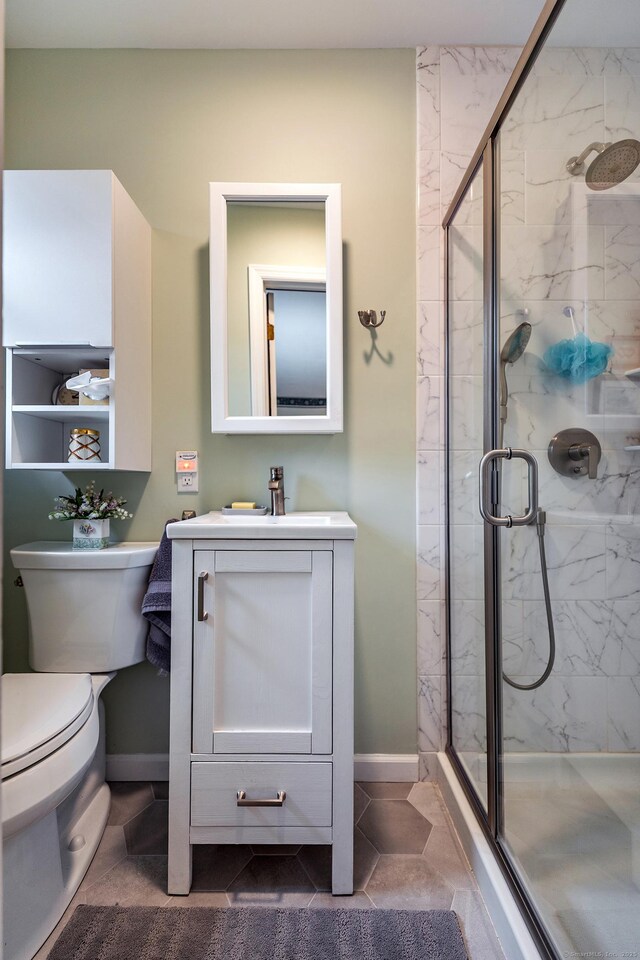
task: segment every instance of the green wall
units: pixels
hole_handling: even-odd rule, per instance
[[[290,510],[347,509],[359,527],[356,558],[356,749],[359,753],[416,751],[415,602],[415,86],[414,50],[253,51],[11,50],[7,54],[6,161],[7,168],[112,168],[153,227],[153,471],[149,476],[117,472],[108,478],[115,492],[127,497],[135,518],[116,524],[120,539],[159,539],[164,520],[189,507],[204,513],[234,499],[265,500],[269,464],[284,464]],[[224,437],[210,434],[208,336],[208,181],[341,182],[343,190],[345,411],[344,433],[333,437]],[[165,752],[168,744],[168,682],[144,664],[123,671],[106,691],[109,753]],[[46,520],[53,496],[88,475],[7,471],[5,493],[5,547],[37,539],[67,539],[69,527]],[[23,593],[12,585],[15,575],[7,558],[5,566],[5,670],[27,669],[26,619]],[[178,448],[197,448],[201,456],[200,495],[176,496],[173,455]],[[375,340],[358,322],[357,309],[386,309],[387,317]]]

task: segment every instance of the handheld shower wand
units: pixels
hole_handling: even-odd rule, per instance
[[[507,363],[513,364],[522,356],[528,344],[531,334],[532,327],[528,321],[523,321],[508,337],[500,353],[500,423],[499,448],[503,448],[504,428],[508,414],[508,387],[506,375],[506,367]]]
[[[549,639],[549,654],[547,664],[541,676],[530,684],[522,684],[513,680],[503,671],[502,676],[504,681],[514,688],[525,691],[537,689],[546,681],[552,671],[555,660],[556,648],[555,631],[551,606],[545,545],[544,541],[546,521],[546,512],[539,508],[536,515],[536,523],[542,582]],[[532,328],[528,321],[523,321],[510,335],[505,342],[500,353],[500,419],[499,442],[500,449],[504,446],[504,428],[508,414],[508,387],[506,375],[506,365],[515,363],[523,354],[529,342]]]

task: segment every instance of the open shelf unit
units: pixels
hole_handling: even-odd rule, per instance
[[[114,351],[109,348],[77,347],[47,347],[43,348],[15,348],[7,350],[7,391],[9,399],[7,406],[7,467],[16,469],[95,470],[113,469],[115,465],[114,437],[115,413],[115,393],[110,399],[108,405],[56,405],[51,402],[55,388],[82,369],[109,369],[110,376],[114,376]],[[69,432],[75,426],[94,429],[100,432],[101,461],[68,461]]]

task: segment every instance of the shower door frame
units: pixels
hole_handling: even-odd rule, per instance
[[[442,222],[445,235],[444,280],[445,342],[445,573],[446,595],[447,737],[445,751],[519,907],[532,936],[544,960],[561,960],[544,923],[521,879],[517,866],[503,841],[504,805],[502,767],[502,702],[500,528],[484,523],[484,595],[487,759],[487,810],[482,804],[452,741],[452,681],[450,585],[451,581],[450,448],[450,367],[449,256],[450,228],[474,178],[482,165],[483,209],[483,453],[496,448],[499,434],[498,385],[499,381],[500,227],[500,155],[499,132],[567,0],[547,0]]]

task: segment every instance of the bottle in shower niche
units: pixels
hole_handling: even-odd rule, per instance
[[[84,461],[101,461],[100,431],[94,429],[77,427],[70,430],[68,453],[68,462]]]

